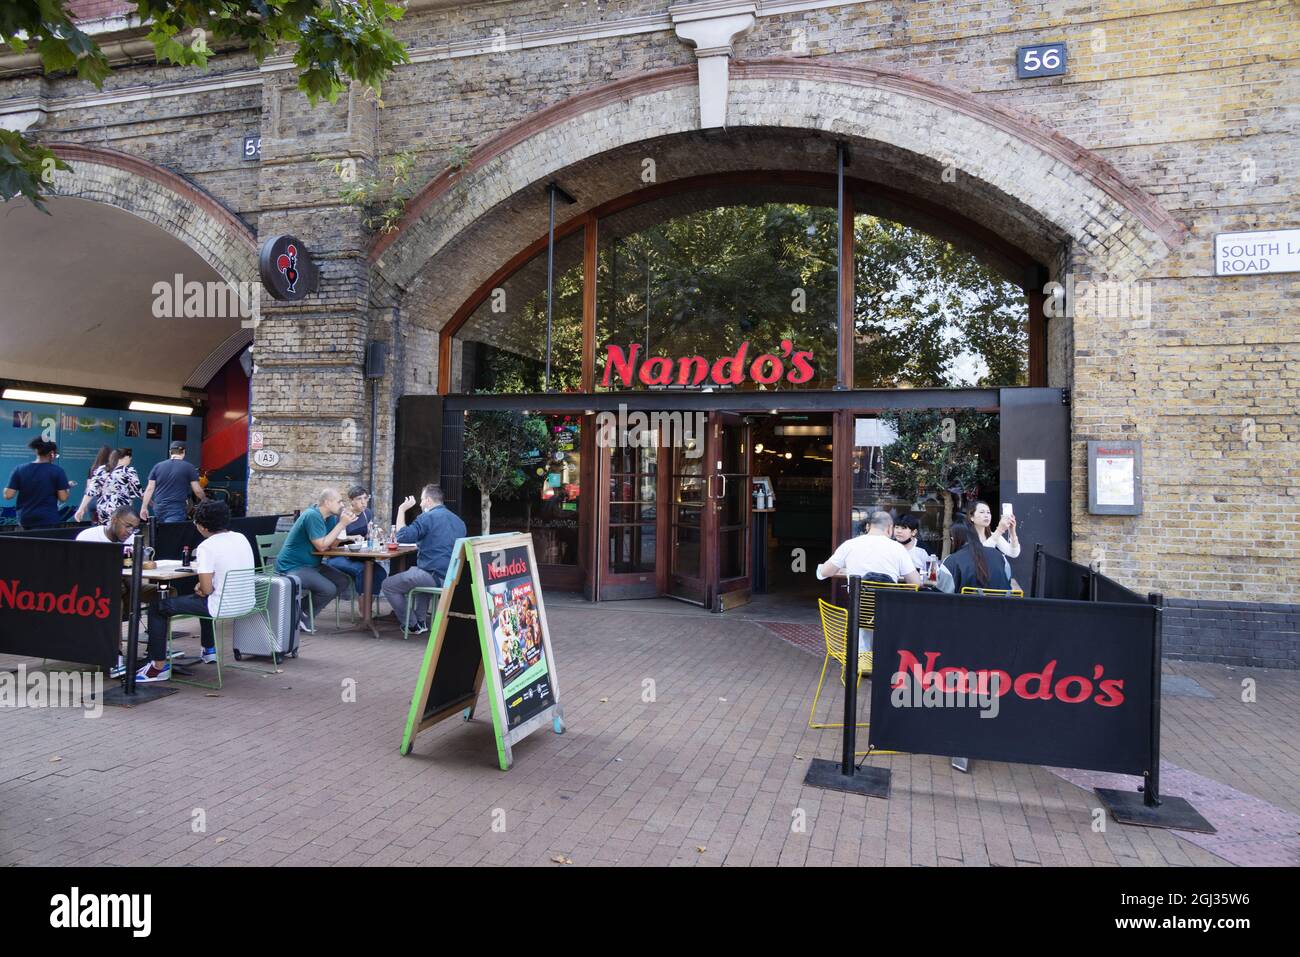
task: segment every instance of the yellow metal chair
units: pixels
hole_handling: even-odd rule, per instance
[[[1022,590],[1018,589],[1000,589],[969,587],[963,587],[959,593],[963,595],[975,595],[987,597],[1004,597],[1023,598],[1024,594]]]
[[[848,611],[819,598],[818,602],[826,651],[821,673],[810,712],[808,727],[813,729],[842,728],[843,723],[815,723],[814,717],[827,670],[832,659],[839,663],[841,672],[841,683],[844,684],[847,665]],[[857,682],[860,687],[862,677],[871,674],[871,654],[859,655]],[[858,723],[856,727],[867,727],[868,723]]]
[[[919,584],[877,582],[873,581],[862,581],[860,592],[860,628],[874,631],[875,619],[875,597],[877,589],[888,589],[915,592],[919,591]],[[867,653],[865,657],[866,661],[866,674],[871,674],[873,665],[873,653]]]

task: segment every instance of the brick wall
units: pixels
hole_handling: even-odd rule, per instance
[[[1256,603],[1172,598],[1166,598],[1163,625],[1163,653],[1168,658],[1216,662],[1235,665],[1291,669],[1300,668],[1300,604]]]
[[[265,236],[296,230],[323,256],[323,295],[305,305],[272,309],[258,334],[253,414],[286,452],[279,470],[255,475],[252,495],[259,510],[301,507],[318,485],[355,479],[364,466],[369,394],[361,372],[367,340],[390,342],[392,370],[380,396],[381,471],[396,397],[435,388],[437,331],[482,279],[544,230],[541,183],[560,169],[584,205],[639,187],[630,171],[651,150],[667,177],[759,165],[828,169],[830,134],[860,138],[858,174],[874,174],[976,218],[1031,250],[1060,279],[1130,278],[1149,285],[1150,319],[1082,313],[1049,321],[1049,381],[1072,387],[1074,556],[1137,590],[1199,600],[1253,602],[1300,601],[1300,442],[1296,442],[1300,336],[1295,276],[1214,278],[1210,237],[1221,230],[1300,226],[1294,83],[1300,12],[1287,0],[1137,0],[1127,4],[880,0],[765,15],[735,45],[731,130],[691,134],[698,107],[692,85],[612,102],[474,171],[372,265],[366,257],[372,238],[338,202],[318,160],[352,155],[366,168],[404,150],[416,154],[418,182],[443,173],[453,146],[481,148],[494,137],[566,98],[670,66],[694,70],[694,53],[671,31],[666,0],[556,3],[530,0],[413,9],[398,27],[418,61],[400,69],[385,89],[383,107],[356,95],[318,111],[304,109],[288,71],[258,68],[242,53],[221,55],[205,73],[143,63],[119,67],[94,105],[75,105],[93,91],[71,78],[0,73],[0,101],[36,96],[52,106],[37,135],[116,148],[183,175]],[[1092,196],[1066,161],[1048,161],[974,119],[883,92],[744,77],[744,62],[774,57],[911,74],[986,107],[1005,108],[1075,141],[1188,228],[1182,242],[1154,241],[1106,197]],[[1146,469],[1145,514],[1130,519],[1086,514],[1086,440],[1142,438]],[[1012,61],[1018,44],[1064,39],[1069,45],[1070,72],[1063,78],[1017,81]],[[265,138],[261,164],[239,159],[241,136],[258,130]],[[951,186],[936,179],[945,158],[962,173]]]

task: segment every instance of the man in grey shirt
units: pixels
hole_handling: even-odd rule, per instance
[[[199,471],[185,459],[185,446],[183,442],[173,441],[170,446],[170,459],[154,466],[149,474],[140,512],[141,519],[148,521],[150,504],[154,505],[154,516],[158,522],[182,522],[186,520],[186,507],[188,495],[192,492],[198,501],[205,501],[205,494],[199,482]]]

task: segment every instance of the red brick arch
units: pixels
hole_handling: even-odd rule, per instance
[[[963,92],[914,77],[847,64],[785,59],[732,62],[727,128],[772,127],[808,130],[864,142],[878,141],[941,163],[942,146],[927,141],[924,130],[943,128],[950,142],[963,136],[970,148],[968,176],[1041,216],[1055,234],[1068,238],[1104,271],[1128,274],[1154,264],[1183,242],[1187,229],[1148,195],[1132,185],[1106,160],[1039,122]],[[475,213],[465,208],[464,197],[475,197],[474,209],[489,207],[567,167],[603,151],[635,143],[641,124],[656,123],[652,135],[692,132],[699,122],[694,110],[697,72],[693,65],[651,72],[608,83],[553,105],[477,147],[464,169],[443,171],[412,198],[396,231],[377,237],[369,253],[384,279],[403,288]],[[1029,172],[1021,177],[1007,174],[1018,166]]]
[[[250,226],[205,191],[175,173],[127,153],[99,147],[67,143],[47,144],[72,169],[55,173],[52,194],[104,203],[121,209],[153,223],[191,248],[226,281],[257,281],[257,238]]]

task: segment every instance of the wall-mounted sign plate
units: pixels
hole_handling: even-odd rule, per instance
[[[1139,515],[1142,511],[1142,468],[1141,445],[1139,441],[1126,440],[1122,441],[1088,441],[1088,509],[1091,514],[1108,515]]]
[[[260,249],[259,264],[260,276],[264,286],[274,298],[285,301],[301,301],[317,289],[318,273],[313,257],[303,242],[296,237],[287,234],[272,237],[265,241]]]
[[[1016,70],[1017,79],[1062,75],[1066,73],[1067,54],[1065,41],[1056,43],[1029,45],[1016,48]]]
[[[1214,262],[1215,276],[1253,275],[1300,272],[1300,229],[1295,228],[1266,231],[1246,231],[1214,234]]]
[[[261,468],[272,468],[279,464],[280,458],[278,453],[270,449],[263,448],[254,452],[252,457],[255,465]]]

